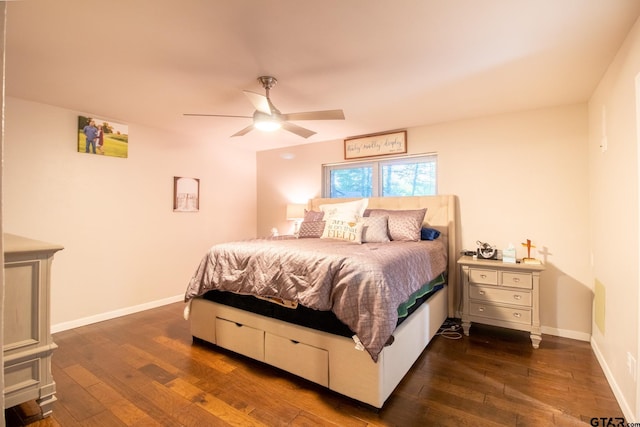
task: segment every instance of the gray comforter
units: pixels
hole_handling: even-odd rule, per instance
[[[447,264],[446,250],[441,241],[399,242],[354,244],[337,240],[310,238],[306,239],[274,240],[259,239],[219,244],[212,247],[202,259],[186,290],[185,301],[201,295],[213,289],[245,294],[275,297],[297,302],[307,307],[318,310],[331,311],[356,334],[374,361],[391,337],[397,323],[397,309],[412,293],[444,271]]]

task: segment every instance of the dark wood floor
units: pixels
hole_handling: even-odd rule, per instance
[[[592,417],[622,417],[622,413],[588,343],[544,335],[539,350],[533,350],[527,334],[478,325],[472,326],[471,336],[455,340],[436,337],[422,355],[381,410],[377,411],[276,369],[203,343],[192,344],[187,322],[182,319],[183,303],[177,303],[148,311],[55,334],[54,339],[59,347],[53,355],[53,371],[58,397],[52,416],[33,422],[30,426],[212,426],[235,425],[296,426],[334,425],[339,426],[508,426],[587,425]],[[6,411],[7,426],[21,425],[20,419],[28,415],[29,405]]]

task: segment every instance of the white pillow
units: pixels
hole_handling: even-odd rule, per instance
[[[324,230],[321,239],[336,239],[361,244],[362,240],[363,222],[350,222],[335,218],[324,221],[326,222]]]
[[[324,217],[322,218],[326,220],[333,219],[338,219],[350,222],[355,222],[361,218],[368,205],[368,198],[348,202],[325,204],[319,206],[320,211],[324,212]]]

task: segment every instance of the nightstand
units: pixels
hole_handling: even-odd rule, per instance
[[[540,264],[505,263],[497,260],[475,260],[469,256],[463,256],[458,261],[462,271],[463,299],[462,324],[464,333],[468,336],[470,327],[472,322],[485,324],[530,332],[530,336],[533,348],[538,348],[541,341],[541,335],[539,313],[539,292],[540,272],[544,270],[544,265]]]

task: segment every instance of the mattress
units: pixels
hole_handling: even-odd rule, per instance
[[[203,298],[208,300],[290,323],[341,336],[350,337],[356,334],[346,325],[338,319],[332,311],[324,311],[312,309],[300,304],[292,308],[248,295],[243,295],[225,291],[212,290],[204,294]],[[403,323],[417,308],[445,286],[446,276],[442,273],[432,281],[426,284],[410,296],[408,300],[401,304],[398,308],[398,318],[396,327]]]

